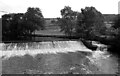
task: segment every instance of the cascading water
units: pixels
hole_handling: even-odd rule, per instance
[[[65,53],[70,52],[81,51],[92,52],[92,51],[86,48],[82,43],[83,42],[77,41],[53,41],[51,42],[35,42],[21,43],[15,43],[1,44],[1,49],[2,47],[1,52],[2,50],[2,55],[0,55],[1,56],[7,57],[8,58],[14,56],[22,56],[26,54],[29,54],[33,56],[37,54],[44,54],[55,53],[53,54],[60,53]]]
[[[111,68],[115,67],[114,66],[113,63],[115,63],[115,59],[110,58],[110,54],[106,55],[107,53],[106,49],[103,50],[105,51],[101,51],[101,47],[106,47],[106,46],[101,44],[95,43],[93,41],[93,45],[97,45],[98,47],[99,48],[95,51],[93,51],[85,47],[83,43],[80,41],[52,41],[47,42],[37,42],[19,43],[6,43],[8,44],[2,43],[0,45],[0,58],[2,58],[2,59],[6,64],[2,64],[5,66],[3,68],[5,67],[10,63],[12,63],[12,60],[14,61],[15,56],[19,56],[19,57],[16,57],[16,66],[13,65],[13,67],[17,67],[17,65],[18,64],[22,65],[21,66],[21,67],[18,66],[20,69],[22,67],[26,69],[24,65],[31,65],[35,63],[35,65],[40,67],[41,72],[42,74],[44,70],[47,71],[44,73],[52,72],[51,69],[56,73],[55,68],[61,69],[59,73],[63,71],[63,69],[62,67],[64,67],[64,69],[67,69],[69,66],[70,70],[73,70],[78,69],[78,66],[80,66],[82,67],[79,69],[85,70],[86,68],[86,74],[89,70],[90,73],[94,73],[90,70],[91,66],[89,69],[89,65],[95,65],[105,73],[109,73],[113,74],[117,71]],[[82,57],[84,54],[82,55],[83,54],[79,52],[79,54],[78,55],[78,51],[86,52],[92,53],[89,56],[85,54],[86,55],[83,57],[89,59],[91,63],[89,63],[89,61],[84,64],[81,61],[82,61],[83,58]],[[26,54],[30,54],[29,55],[35,57],[36,55],[40,54],[39,56],[41,57],[41,64],[40,62],[40,59],[39,61],[37,64],[37,62],[34,61],[38,59],[37,58],[33,59],[32,58],[29,60],[29,56],[28,56],[28,60]],[[27,60],[30,61],[34,60],[32,61],[34,62],[28,63],[24,63]],[[17,59],[18,58],[18,60],[21,59],[22,62],[21,63],[17,62]],[[52,68],[48,71],[49,70],[44,68],[47,68],[45,67]],[[13,59],[9,60],[10,57],[14,57]],[[41,66],[41,68],[39,64],[38,66],[37,65],[39,63],[42,65]],[[76,61],[78,65],[76,68]],[[69,52],[75,52],[71,54]],[[70,67],[70,66],[72,63],[73,65]],[[78,61],[79,61],[82,63],[77,62]],[[57,68],[60,66],[61,68]],[[16,68],[16,69],[17,70],[19,68]],[[44,55],[40,55],[42,54],[44,54]],[[66,66],[63,66],[64,64]],[[4,68],[6,69],[8,69],[8,68]],[[32,70],[35,71],[35,70],[36,69]],[[20,58],[21,57],[22,57],[24,58]],[[26,59],[25,61],[23,60]],[[13,71],[14,73],[14,68]],[[22,64],[23,62],[24,64]],[[11,69],[10,67],[9,69]],[[41,69],[42,67],[43,69]],[[5,69],[4,71],[6,71]],[[64,53],[66,54],[63,54]],[[77,56],[74,56],[75,55]],[[82,56],[79,56],[80,55]],[[8,58],[8,61],[7,60]],[[29,71],[30,73],[30,70]]]
[[[107,49],[109,47],[106,45],[95,42],[93,42],[93,45],[97,45],[99,47],[95,50],[97,51],[93,51],[91,56],[86,56],[90,61],[91,63],[95,65],[102,71],[106,74],[116,74],[118,72],[118,68],[117,68],[119,63],[118,62],[118,58],[109,53]]]

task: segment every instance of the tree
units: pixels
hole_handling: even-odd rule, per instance
[[[36,30],[44,29],[45,28],[44,25],[44,18],[42,14],[42,13],[39,8],[32,8],[30,6],[25,14],[24,19],[25,22],[24,22],[27,27],[26,29],[28,30],[29,34],[30,34]]]
[[[6,38],[13,39],[18,39],[19,37],[19,36],[23,35],[25,31],[22,30],[26,28],[24,27],[23,22],[23,18],[24,14],[22,13],[18,13],[16,14],[6,14],[2,16],[2,27],[3,31],[2,29],[2,34],[4,37],[7,36]]]
[[[12,18],[9,29],[10,29],[12,35],[14,35],[14,37],[19,37],[20,35],[24,35],[22,34],[24,33],[23,28],[25,28],[23,24],[23,18],[24,14],[22,13],[17,13],[19,14],[14,14],[14,16]]]
[[[118,15],[117,19],[114,20],[115,24],[113,26],[106,30],[107,35],[111,36],[110,37],[109,39],[106,39],[107,43],[107,45],[111,46],[108,48],[108,52],[109,51],[113,54],[117,55],[119,58],[120,56],[119,57],[120,51],[119,52],[120,48],[120,21],[119,23],[120,19],[120,16]]]
[[[71,7],[67,6],[65,6],[64,9],[61,10],[61,13],[62,17],[63,18],[59,19],[59,25],[61,29],[62,32],[63,30],[65,34],[69,36],[71,36],[74,32],[74,31],[76,24],[76,20],[78,13],[78,12],[72,10]]]
[[[74,30],[73,27],[74,29],[75,22],[72,21],[72,20],[64,18],[63,18],[59,20],[59,25],[61,29],[61,33],[63,30],[65,34],[69,36],[71,36]]]
[[[104,24],[104,18],[102,14],[98,11],[94,8],[96,7],[86,7],[85,9],[81,9],[81,13],[78,15],[77,21],[76,34],[79,35],[79,33],[84,33],[82,34],[88,37],[89,35],[90,38],[93,37],[99,36],[103,34],[104,34],[104,32],[106,28]]]
[[[10,30],[10,27],[11,27],[12,17],[14,14],[4,14],[4,15],[2,15],[2,39],[4,40],[5,38],[10,38],[11,36],[10,36],[11,35],[11,30]],[[10,37],[9,37],[10,36]]]
[[[31,8],[29,7],[26,13],[20,13],[14,14],[16,13],[12,14],[6,14],[2,16],[2,33],[4,37],[4,39],[6,35],[7,36],[6,38],[13,39],[18,39],[24,36],[28,37],[26,36],[30,35],[36,30],[44,29],[44,19],[42,14],[39,8]]]
[[[6,14],[2,16],[2,33],[3,37],[5,34],[9,32],[10,20],[11,16]]]

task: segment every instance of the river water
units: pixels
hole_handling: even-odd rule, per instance
[[[81,41],[56,41],[50,42],[50,41],[48,42],[38,42],[20,43],[6,43],[8,44],[2,43],[1,42],[0,47],[1,53],[0,58],[2,62],[2,71],[3,74],[16,74],[27,73],[32,74],[30,73],[39,74],[65,74],[69,73],[86,74],[116,74],[117,71],[118,73],[118,58],[115,56],[106,51],[101,51],[98,49],[95,51],[93,51],[85,47]]]

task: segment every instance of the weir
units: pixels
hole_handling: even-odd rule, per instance
[[[93,52],[89,49],[87,49],[81,41],[50,41],[48,42],[36,42],[20,43],[6,43],[8,44],[2,43],[0,46],[1,50],[0,52],[2,52],[2,56],[1,54],[0,57],[3,56],[7,57],[18,56],[22,56],[26,54],[31,54],[29,55],[35,56],[37,54],[51,54],[62,53],[73,52],[80,51],[89,52]]]
[[[56,73],[56,68],[61,67],[58,69],[61,69],[63,70],[58,72],[60,73],[64,72],[63,69],[62,68],[64,67],[65,71],[68,67],[68,69],[76,69],[79,67],[75,65],[76,63],[76,62],[84,68],[79,68],[82,69],[86,69],[86,72],[91,72],[92,74],[93,69],[94,68],[90,69],[91,67],[89,66],[93,65],[97,67],[105,74],[113,74],[118,70],[114,67],[117,67],[118,63],[116,59],[115,58],[111,58],[109,54],[105,53],[105,51],[100,51],[100,49],[98,49],[95,51],[93,51],[85,47],[81,41],[51,41],[47,42],[38,42],[20,43],[6,43],[8,44],[2,43],[0,45],[0,59],[2,59],[3,66],[4,70],[5,71],[9,69],[12,70],[11,68],[12,67],[13,69],[13,67],[16,68],[12,71],[17,70],[20,72],[24,70],[27,68],[28,70],[28,72],[33,68],[33,71],[36,69],[33,67],[37,67],[36,70],[38,67],[39,64],[39,72],[40,70],[42,74],[45,70],[45,73],[52,72],[52,71]],[[91,54],[89,55],[85,54],[83,52],[88,52]],[[88,60],[82,63],[81,60],[83,60],[85,58],[85,60]],[[98,45],[98,44],[98,43],[93,42],[94,45]],[[13,63],[16,65],[8,65],[6,64],[11,64]],[[51,68],[50,71],[48,68],[46,71],[46,67]],[[76,52],[78,51],[84,51],[82,52]],[[38,58],[37,60],[37,55],[39,54]],[[41,59],[39,61],[39,57],[40,56]],[[8,68],[5,67],[10,66],[12,66]],[[19,68],[22,69],[19,71],[18,67]],[[69,52],[73,52],[74,53],[69,53]],[[31,66],[31,65],[35,65],[32,67]],[[100,43],[99,45],[101,45],[100,47],[102,46]],[[27,66],[29,66],[29,70],[28,68]],[[69,65],[74,64],[71,66]],[[44,54],[44,55],[40,55],[42,54]],[[25,54],[30,54],[28,55]],[[20,57],[15,57],[18,56]],[[32,55],[33,57],[31,57]],[[38,60],[38,62],[36,61]],[[79,62],[80,60],[80,64]],[[63,54],[64,53],[66,54]],[[9,59],[10,58],[12,59]],[[86,63],[88,64],[85,64]],[[66,66],[63,66],[64,65]],[[116,69],[113,69],[114,68]]]

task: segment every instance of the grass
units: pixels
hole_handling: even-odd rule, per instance
[[[54,24],[49,24],[45,25],[46,30],[45,28],[45,30],[36,31],[35,34],[50,35],[64,35],[64,32],[60,32],[60,27],[58,25]]]

